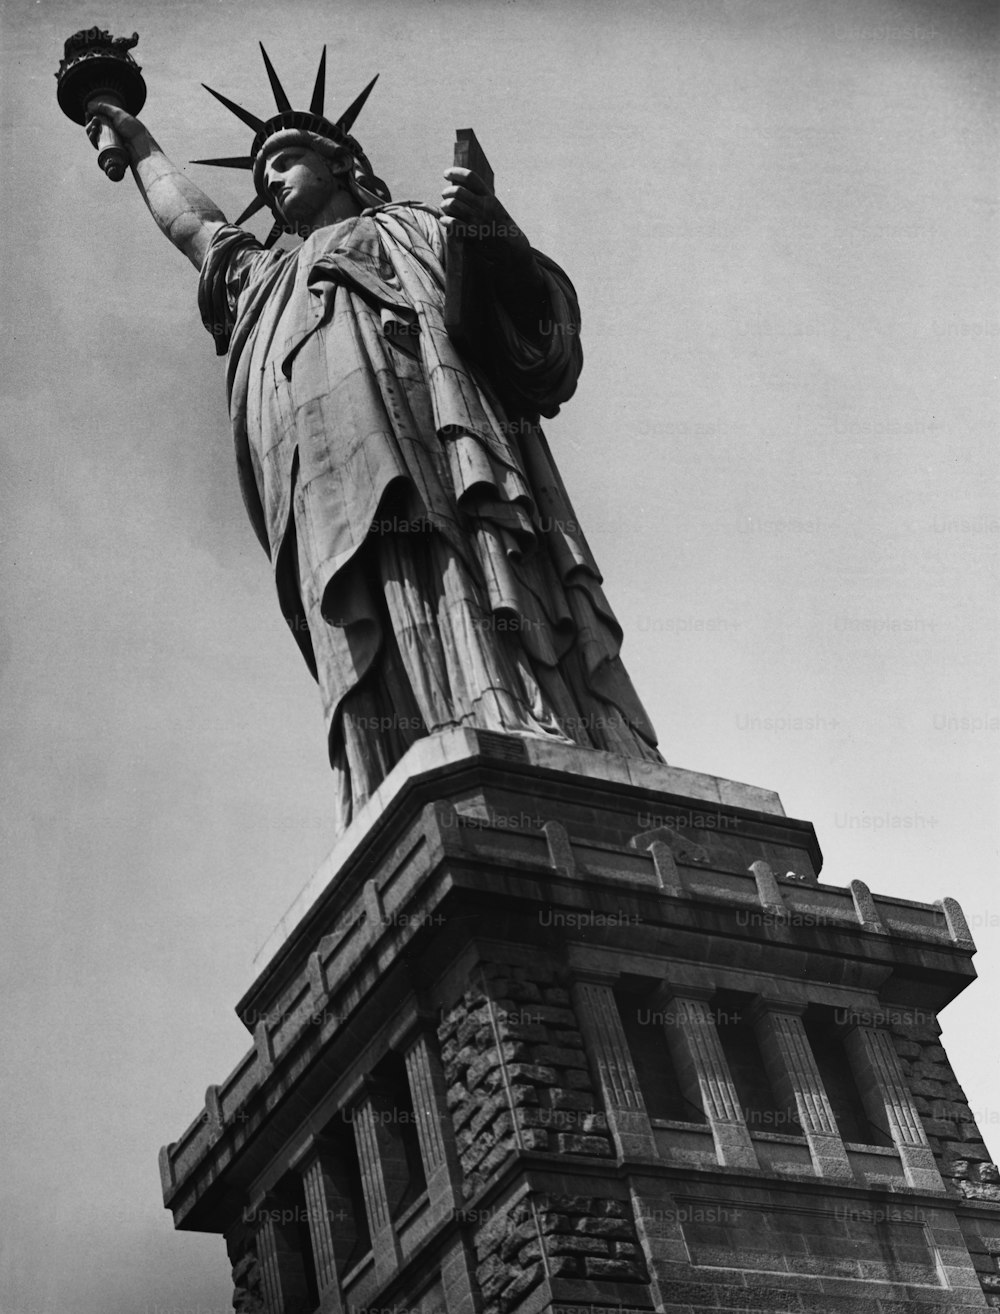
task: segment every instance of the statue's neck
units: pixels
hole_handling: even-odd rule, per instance
[[[350,191],[344,188],[337,191],[334,195],[323,207],[313,222],[316,227],[323,227],[338,223],[345,219],[360,216],[362,208]]]
[[[287,230],[303,237],[320,230],[359,216],[362,211],[362,207],[345,187],[338,191],[312,216],[307,220],[297,220],[286,217],[279,207],[275,213],[281,223],[287,225]]]

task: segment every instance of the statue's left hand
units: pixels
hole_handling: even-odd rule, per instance
[[[465,239],[481,243],[488,254],[498,256],[508,262],[526,262],[532,259],[530,244],[525,235],[479,175],[467,169],[455,167],[448,170],[444,176],[449,185],[442,192],[442,221],[449,231],[457,224],[460,235]]]

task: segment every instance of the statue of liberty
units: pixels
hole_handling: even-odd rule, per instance
[[[339,831],[415,740],[456,726],[535,736],[657,761],[656,736],[620,660],[621,630],[603,593],[601,577],[538,425],[572,396],[582,365],[578,305],[572,284],[556,263],[533,249],[479,173],[449,169],[440,207],[393,201],[351,131],[373,82],[336,121],[324,117],[325,50],[308,111],[294,111],[265,52],[264,58],[278,113],[265,121],[213,91],[255,134],[249,156],[197,162],[247,169],[257,196],[234,224],[165,156],[141,121],[110,101],[92,106],[91,138],[111,127],[119,134],[139,188],[158,227],[200,270],[199,305],[218,352],[227,355],[227,386],[239,477],[250,520],[273,565],[279,605],[322,694]],[[479,261],[485,349],[476,359],[454,341],[443,321],[450,231],[456,224]],[[275,224],[263,244],[239,224],[266,206]],[[282,232],[303,239],[293,250],[274,246]]]

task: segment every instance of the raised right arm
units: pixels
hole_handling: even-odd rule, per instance
[[[119,108],[106,103],[93,105],[94,113],[114,126],[128,152],[133,176],[147,206],[159,228],[200,271],[212,236],[226,221],[224,214],[210,199],[167,158],[149,132],[140,121]],[[94,140],[100,125],[97,117],[87,124],[88,135]]]

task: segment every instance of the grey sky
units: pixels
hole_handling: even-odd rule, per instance
[[[992,6],[912,0],[680,0],[676,4],[415,0],[103,4],[8,0],[5,8],[2,670],[4,842],[4,1217],[0,1309],[11,1314],[224,1313],[230,1298],[222,1241],[175,1234],[160,1204],[156,1158],[249,1045],[231,1009],[251,980],[253,954],[329,848],[328,788],[318,696],[273,600],[269,569],[239,502],[224,399],[223,367],[197,317],[194,272],[154,229],[131,182],[107,183],[84,136],[57,111],[53,74],[66,36],[95,22],[123,35],[135,29],[150,96],[143,117],[175,160],[246,152],[249,132],[199,88],[203,80],[256,112],[272,105],[255,41],[262,38],[294,103],[307,99],[322,43],[329,44],[328,106],[342,109],[377,71],[383,75],[355,130],[396,198],[437,199],[455,127],[475,126],[509,210],[574,279],[583,302],[586,366],[579,393],[547,432],[626,634],[624,658],[673,764],[778,789],[788,812],[816,823],[829,880],[922,900],[958,897],[979,941],[981,982],[946,1012],[944,1043],[997,1155],[997,1055],[980,1030],[1000,983],[1000,908],[997,904],[997,458],[996,76]],[[251,199],[248,177],[195,167],[189,172],[233,216]]]

